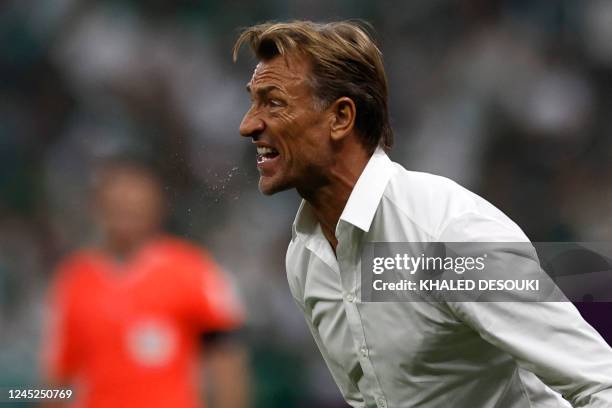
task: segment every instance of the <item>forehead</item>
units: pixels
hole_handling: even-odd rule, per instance
[[[309,73],[310,68],[306,58],[294,54],[286,56],[280,55],[268,60],[260,61],[255,68],[248,86],[252,88],[260,87],[270,85],[274,85],[282,89],[294,86],[298,86],[306,82],[306,78]]]

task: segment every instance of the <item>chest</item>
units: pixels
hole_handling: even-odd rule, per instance
[[[101,264],[94,266],[89,270],[79,286],[74,290],[71,305],[71,313],[75,327],[85,340],[96,341],[129,331],[135,327],[143,327],[143,332],[166,331],[176,331],[176,324],[180,321],[184,307],[181,294],[181,286],[175,279],[172,269],[166,265],[142,264],[124,266],[122,270],[113,269],[108,265]]]
[[[476,362],[496,353],[470,328],[460,321],[442,304],[419,302],[361,302],[360,261],[356,258],[350,261],[339,259],[336,265],[330,265],[311,253],[306,261],[307,269],[303,275],[303,299],[314,329],[320,338],[327,358],[336,366],[340,367],[358,387],[365,373],[369,371],[376,377],[385,378],[396,383],[412,384],[416,382],[438,379],[445,375],[456,376],[465,366],[463,362]]]

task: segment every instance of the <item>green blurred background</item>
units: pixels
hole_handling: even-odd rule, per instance
[[[268,20],[300,19],[325,20],[360,18],[372,23],[385,58],[390,84],[391,118],[397,141],[391,157],[408,168],[445,175],[484,196],[512,217],[534,241],[612,241],[612,2],[603,0],[566,1],[524,0],[453,0],[380,1],[352,0],[168,1],[6,0],[0,4],[0,330],[0,385],[34,384],[39,380],[38,353],[45,314],[43,299],[56,262],[69,251],[96,239],[89,217],[88,187],[93,166],[109,157],[123,156],[148,160],[162,173],[170,211],[169,230],[207,246],[234,278],[247,305],[256,407],[344,407],[343,403],[290,296],[285,280],[284,254],[290,235],[290,226],[299,201],[293,191],[264,199],[258,192],[254,148],[238,136],[238,125],[249,103],[244,87],[256,61],[245,51],[236,65],[231,62],[231,48],[240,27]]]

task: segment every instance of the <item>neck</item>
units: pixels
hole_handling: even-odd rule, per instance
[[[118,261],[124,261],[128,259],[142,247],[146,242],[155,237],[155,233],[144,237],[126,239],[110,238],[104,241],[104,248],[109,255],[114,259]]]
[[[364,169],[370,157],[370,155],[359,145],[348,151],[342,151],[338,153],[337,158],[327,171],[325,183],[315,189],[298,189],[298,193],[309,203],[312,208],[315,215],[321,226],[325,236],[332,246],[335,252],[337,241],[335,233],[336,226],[344,209],[352,191],[357,181]]]

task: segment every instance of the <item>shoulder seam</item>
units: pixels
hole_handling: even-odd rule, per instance
[[[436,238],[438,239],[442,237],[444,233],[453,222],[455,222],[468,215],[476,215],[481,217],[487,220],[491,221],[500,226],[509,232],[516,232],[503,223],[499,220],[486,214],[485,214],[470,210],[468,210],[448,220],[440,230],[440,232]],[[525,235],[523,231],[517,226],[521,232]],[[509,217],[507,218],[514,223]]]
[[[421,224],[420,224],[412,217],[404,211],[400,205],[387,194],[386,189],[383,194],[382,198],[387,200],[404,216],[424,230],[426,233],[432,237],[435,235],[431,233],[431,231],[426,228],[423,228]]]

